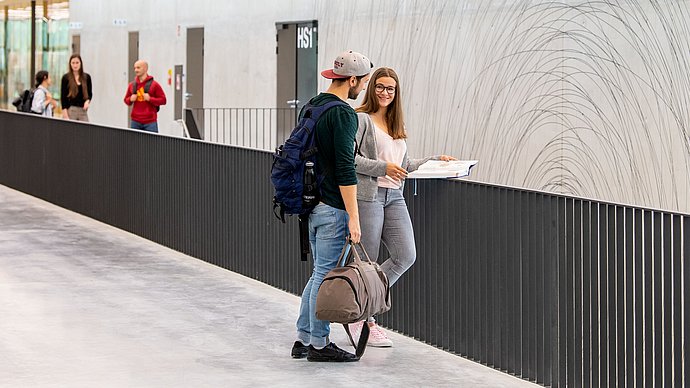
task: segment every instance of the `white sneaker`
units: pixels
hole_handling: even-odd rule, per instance
[[[357,344],[356,345],[356,341],[358,341],[361,334],[362,329],[364,321],[359,321],[359,322],[348,324],[348,329],[350,333],[350,336],[348,336],[348,340],[352,346],[356,348]]]
[[[372,325],[374,326],[370,326],[370,333],[368,342],[367,346],[378,347],[392,347],[392,342],[387,336],[384,330],[380,328],[377,324]]]

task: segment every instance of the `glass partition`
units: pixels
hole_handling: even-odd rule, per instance
[[[21,91],[34,87],[34,76],[31,72],[31,12],[30,1],[25,6],[13,7],[5,7],[1,15],[2,19],[0,35],[0,95],[0,108],[15,108],[11,106],[11,102]],[[35,71],[47,70],[51,76],[54,84],[49,89],[54,96],[59,96],[60,79],[67,70],[67,63],[70,53],[69,18],[69,2],[45,2],[37,1],[35,22],[36,36]]]

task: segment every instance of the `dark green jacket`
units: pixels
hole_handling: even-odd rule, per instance
[[[321,202],[339,209],[346,210],[340,191],[339,186],[357,185],[357,178],[355,170],[354,153],[355,136],[358,124],[355,111],[350,105],[333,107],[322,115],[316,125],[316,143],[318,150],[316,168],[324,174],[324,180],[321,185]],[[332,101],[340,100],[338,96],[328,93],[321,93],[310,100],[311,105],[320,106]]]

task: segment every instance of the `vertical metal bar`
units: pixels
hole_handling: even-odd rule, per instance
[[[625,316],[624,342],[625,364],[624,366],[625,380],[618,379],[626,386],[635,387],[634,377],[635,379],[635,329],[634,325],[635,317],[634,301],[636,286],[634,279],[635,260],[634,215],[633,209],[629,207],[624,207],[625,217],[624,240],[625,247],[624,284],[623,283],[624,297],[624,318]]]
[[[451,245],[442,243],[447,239],[452,239],[451,235],[457,236],[456,231],[460,228],[456,228],[456,220],[463,216],[454,205],[457,198],[450,194],[454,191],[447,185],[445,190],[439,190],[439,196],[442,202],[442,208],[447,208],[452,216],[438,224],[444,232],[443,239],[439,239],[437,249],[439,250],[440,264],[439,268],[442,281],[440,286],[441,298],[439,302],[439,320],[445,324],[437,326],[440,331],[439,336],[439,344],[442,349],[446,350],[450,350],[450,344],[451,330],[457,329],[455,322],[453,311],[455,310],[455,283],[458,278],[456,274],[454,273],[461,254],[458,249],[452,249]]]
[[[601,353],[600,340],[601,336],[599,323],[600,313],[600,292],[599,281],[600,277],[599,254],[599,245],[600,205],[597,203],[592,202],[590,207],[591,213],[590,245],[591,251],[590,259],[591,269],[590,273],[592,282],[591,295],[591,314],[590,318],[591,338],[591,353],[592,387],[596,388],[602,387],[600,365]]]
[[[237,145],[241,145],[238,129],[238,109],[234,108],[233,108],[231,112],[231,124],[232,122],[232,118],[234,114],[234,137],[233,144]]]
[[[574,383],[574,374],[575,370],[574,365],[580,357],[575,358],[574,351],[575,348],[574,343],[575,333],[574,329],[575,313],[573,304],[574,298],[574,267],[575,263],[574,256],[574,238],[575,234],[573,217],[574,209],[573,200],[566,198],[566,205],[564,217],[566,222],[566,234],[563,243],[565,247],[565,259],[561,261],[563,264],[562,270],[565,276],[565,281],[560,290],[565,294],[565,315],[561,320],[561,324],[564,330],[565,338],[565,348],[562,352],[566,359],[566,384],[563,386],[572,386]]]
[[[31,35],[30,40],[31,38],[30,46],[31,44],[30,61],[30,66],[29,81],[28,84],[30,89],[33,84],[33,79],[36,73],[36,17],[36,0],[31,0]]]
[[[460,237],[461,251],[462,255],[458,264],[461,283],[457,285],[459,292],[456,296],[457,305],[456,320],[459,330],[455,334],[455,348],[457,353],[464,356],[469,357],[469,342],[468,344],[469,330],[468,310],[469,302],[469,272],[468,268],[471,255],[471,236],[473,228],[471,222],[469,205],[471,202],[471,196],[469,192],[470,185],[462,181],[459,192],[460,198],[458,203],[461,214],[466,215],[460,218],[460,226],[461,230]]]
[[[582,323],[583,327],[582,336],[583,353],[582,351],[583,365],[582,372],[583,376],[582,387],[592,387],[592,366],[593,360],[592,327],[591,323],[592,311],[592,290],[593,286],[592,275],[592,245],[591,234],[593,229],[591,219],[591,211],[592,203],[589,201],[583,201],[582,208]]]
[[[643,257],[643,281],[644,285],[643,298],[644,317],[643,321],[644,325],[644,356],[645,360],[644,365],[644,381],[641,386],[654,386],[654,334],[653,321],[654,317],[653,312],[653,278],[652,274],[653,268],[653,242],[654,236],[652,232],[652,211],[644,211],[643,216],[643,234],[644,238]]]
[[[672,290],[673,271],[672,264],[672,246],[673,242],[672,235],[672,225],[671,221],[672,217],[670,214],[663,214],[662,223],[662,266],[661,270],[662,276],[662,304],[661,304],[663,323],[663,355],[664,385],[669,386],[673,386],[673,340],[672,309],[673,305]]]
[[[558,387],[566,387],[568,382],[567,368],[568,330],[569,325],[568,320],[569,315],[568,310],[568,278],[569,272],[567,268],[568,264],[569,256],[567,240],[573,234],[569,232],[569,217],[567,217],[568,207],[566,198],[559,198],[559,215],[561,220],[559,222],[559,228],[557,269],[556,273],[558,277],[557,283],[556,294],[558,302],[558,335],[557,339],[558,347],[558,352],[553,356],[558,359],[556,380]]]
[[[599,344],[600,348],[599,362],[600,366],[600,382],[602,387],[610,387],[608,363],[609,349],[609,341],[610,339],[608,331],[609,314],[608,295],[609,286],[608,275],[608,265],[609,261],[608,250],[608,244],[610,243],[608,239],[609,215],[609,205],[600,205],[599,242],[599,298],[599,320],[600,340]]]
[[[269,109],[268,112],[268,125],[264,125],[264,142],[262,148],[267,150],[271,150],[272,148],[271,143],[272,145],[271,132],[272,134],[273,115],[274,109]],[[268,141],[268,145],[267,146],[266,141]]]
[[[490,289],[487,271],[488,269],[487,260],[489,260],[487,249],[488,239],[486,233],[489,229],[488,219],[492,217],[493,213],[489,213],[489,217],[480,217],[479,252],[478,263],[480,288],[478,298],[478,311],[479,347],[478,351],[479,359],[483,360],[487,360],[488,354],[488,334],[489,330],[488,317],[490,299],[488,294]],[[486,186],[481,185],[480,188],[480,205],[481,209],[489,212],[491,207],[488,205],[487,190]]]
[[[683,383],[679,386],[686,387],[690,384],[690,216],[683,216],[682,222],[683,250],[682,269],[683,267],[683,285],[682,289],[683,309]]]
[[[221,117],[223,110],[222,108],[215,108],[214,107],[213,112],[215,116],[215,120],[213,124],[213,131],[215,135],[215,142],[218,143],[222,141],[221,128]]]
[[[499,326],[500,320],[499,310],[500,300],[498,296],[498,280],[500,277],[500,267],[499,244],[496,244],[495,238],[490,238],[487,232],[485,239],[485,246],[487,250],[487,266],[486,264],[488,310],[487,315],[487,365],[495,366],[500,364],[500,346],[501,346]],[[486,186],[486,191],[487,205],[491,212],[491,217],[487,220],[488,226],[487,231],[494,231],[495,237],[499,230],[498,222],[500,221],[499,195],[501,193]]]
[[[673,326],[672,330],[673,346],[672,355],[673,353],[673,386],[683,386],[683,371],[682,310],[682,292],[683,288],[682,279],[682,231],[681,227],[682,217],[678,215],[673,215],[672,224],[672,255],[670,272],[672,275],[672,283],[671,287],[672,293],[671,299],[672,315],[671,321]]]
[[[532,232],[532,228],[530,220],[531,211],[530,206],[530,199],[532,194],[527,192],[522,192],[520,196],[521,221],[520,230],[521,265],[520,272],[520,284],[521,288],[520,293],[521,297],[520,301],[521,313],[520,311],[521,318],[520,325],[521,331],[520,336],[521,340],[520,347],[520,367],[518,370],[520,375],[528,379],[530,378],[530,356],[529,358],[530,330],[529,319],[530,313],[529,309],[530,299],[529,286],[530,280],[529,278],[531,254],[530,249],[530,236]]]
[[[544,259],[542,272],[544,281],[543,300],[544,305],[543,318],[543,346],[541,351],[544,355],[543,366],[544,370],[542,384],[549,385],[556,387],[559,383],[553,378],[558,375],[559,320],[558,295],[558,285],[559,249],[560,245],[559,241],[563,218],[560,211],[559,201],[556,197],[550,196],[546,198],[546,212],[544,234]]]
[[[507,327],[511,324],[507,321],[509,308],[508,291],[509,284],[508,271],[509,252],[508,245],[509,226],[512,219],[509,214],[509,207],[507,201],[507,189],[501,188],[498,192],[498,217],[496,218],[497,236],[497,245],[496,250],[498,265],[498,273],[496,278],[497,318],[495,335],[498,337],[498,342],[495,356],[497,365],[502,365],[504,369],[508,369],[509,359],[509,355],[508,350],[510,346],[510,342],[508,338]]]
[[[501,317],[502,338],[504,346],[504,350],[502,356],[502,361],[505,369],[511,373],[515,373],[515,353],[517,336],[516,329],[516,312],[517,312],[514,292],[514,288],[517,282],[513,268],[518,259],[518,250],[515,241],[515,235],[518,231],[515,227],[515,218],[514,213],[515,209],[514,198],[514,191],[509,189],[504,189],[501,204],[502,212],[505,216],[499,239],[503,242],[501,255],[504,259],[503,264],[503,278],[501,282],[502,287],[503,313]]]
[[[548,255],[546,246],[550,232],[548,225],[552,225],[550,202],[551,198],[545,194],[540,194],[536,196],[536,206],[535,231],[542,231],[539,233],[535,233],[535,269],[534,273],[535,285],[535,317],[534,321],[535,325],[534,337],[535,343],[535,381],[543,385],[545,381],[545,365],[546,361],[545,356],[546,347],[545,338],[545,332],[550,325],[546,325],[544,292],[546,283],[545,261],[551,259]]]
[[[477,319],[478,321],[478,301],[477,301],[479,282],[478,272],[479,240],[480,231],[476,227],[472,229],[470,241],[471,249],[468,253],[468,257],[467,270],[469,275],[468,282],[468,306],[467,310],[468,320],[468,335],[467,339],[468,345],[468,356],[477,360],[478,356],[479,341]],[[471,185],[471,203],[478,203],[479,198],[477,185]],[[471,222],[475,224],[479,220],[477,206],[470,208]]]
[[[644,279],[643,275],[644,267],[644,244],[645,238],[643,226],[643,212],[639,209],[635,209],[633,213],[634,253],[634,273],[633,288],[634,296],[633,300],[634,310],[634,340],[635,344],[634,353],[635,364],[634,373],[634,384],[629,384],[632,386],[643,386],[645,366],[644,359],[644,340],[645,336],[644,325]]]
[[[606,254],[607,258],[607,302],[608,306],[607,310],[608,336],[608,382],[609,386],[616,386],[617,370],[617,316],[617,302],[616,293],[617,271],[616,238],[617,223],[616,214],[616,205],[608,205],[607,240],[607,250]]]
[[[662,281],[663,275],[662,270],[663,248],[662,217],[661,213],[654,211],[653,216],[653,293],[653,319],[654,335],[653,339],[654,359],[654,383],[658,388],[663,386],[664,371],[663,334],[663,285]]]
[[[536,381],[537,377],[537,306],[539,297],[537,294],[537,272],[539,269],[537,266],[537,237],[539,233],[537,220],[539,216],[537,209],[538,194],[532,192],[529,203],[530,215],[529,222],[530,222],[529,245],[529,254],[530,268],[528,274],[529,278],[528,287],[528,344],[528,371],[527,376],[532,381]]]
[[[621,206],[615,206],[616,222],[615,226],[616,240],[616,281],[615,286],[616,308],[616,363],[614,369],[616,376],[616,381],[618,386],[625,386],[626,380],[626,368],[627,364],[626,359],[626,329],[625,324],[626,301],[625,297],[626,293],[626,264],[627,260],[625,243],[626,229],[625,208]]]
[[[573,343],[573,349],[571,353],[573,358],[573,386],[583,386],[583,380],[582,376],[584,359],[583,357],[582,342],[583,333],[582,280],[582,200],[575,200],[573,212],[573,261],[573,292],[574,296],[573,301],[573,330],[574,334]]]
[[[235,145],[232,141],[232,128],[231,124],[232,116],[232,109],[225,109],[223,115],[223,127],[224,143],[226,144]]]

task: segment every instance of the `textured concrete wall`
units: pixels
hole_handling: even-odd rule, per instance
[[[275,22],[315,19],[313,1],[284,1],[280,0],[248,2],[244,1],[176,0],[161,0],[104,2],[87,0],[72,0],[70,4],[70,21],[83,23],[82,29],[71,32],[81,35],[81,50],[85,68],[93,77],[96,97],[90,115],[93,122],[127,127],[127,108],[122,101],[126,90],[129,66],[127,60],[129,31],[139,31],[140,57],[150,63],[149,71],[164,87],[168,100],[159,113],[159,125],[162,133],[180,135],[182,130],[173,121],[173,85],[167,85],[168,71],[176,65],[186,65],[186,31],[188,27],[205,27],[205,63],[204,100],[207,107],[274,107],[276,91],[276,37]],[[126,26],[114,26],[113,19],[126,20]]]
[[[400,74],[412,155],[420,156],[445,152],[467,159],[480,159],[472,179],[686,212],[690,212],[690,151],[688,139],[690,88],[690,2],[622,1],[615,2],[575,1],[433,1],[395,0],[218,2],[206,1],[160,1],[106,3],[72,0],[72,20],[83,22],[82,45],[86,66],[93,74],[99,96],[114,87],[117,98],[99,97],[91,117],[100,122],[125,125],[126,111],[120,100],[125,89],[126,29],[140,30],[143,56],[152,61],[152,74],[164,80],[168,68],[184,62],[185,26],[205,26],[207,35],[205,96],[206,106],[275,106],[275,21],[319,20],[319,68],[325,68],[342,49],[349,48],[366,53],[376,65],[393,66]],[[163,131],[175,133],[170,107],[161,110]],[[113,17],[126,17],[130,23],[124,28],[111,26]],[[325,79],[318,86],[327,87]]]

